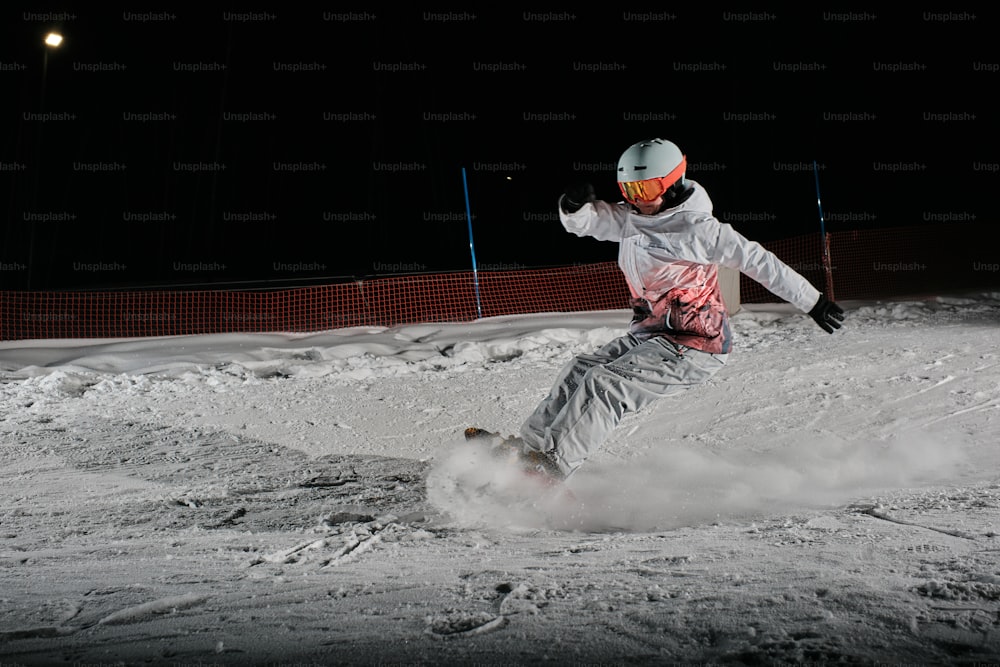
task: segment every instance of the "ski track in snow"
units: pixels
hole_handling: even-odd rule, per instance
[[[0,662],[7,664],[99,663],[202,664],[548,663],[854,663],[988,664],[1000,658],[1000,475],[1000,293],[849,305],[846,327],[830,337],[786,305],[749,305],[733,319],[736,348],[727,367],[705,386],[631,416],[570,483],[578,503],[531,499],[460,437],[473,424],[513,434],[566,361],[621,334],[627,311],[513,316],[471,323],[349,329],[305,335],[227,335],[118,340],[0,342],[0,422],[3,504],[0,514]],[[507,490],[491,495],[474,491],[484,485]]]

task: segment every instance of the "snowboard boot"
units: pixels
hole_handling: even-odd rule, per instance
[[[554,486],[563,482],[565,477],[553,458],[547,453],[525,447],[520,450],[519,463],[526,474],[547,486]]]

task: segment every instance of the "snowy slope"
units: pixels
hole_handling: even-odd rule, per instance
[[[117,340],[20,341],[0,343],[0,664],[134,663],[153,664],[309,664],[634,663],[916,662],[966,665],[1000,660],[1000,474],[1000,294],[976,294],[922,301],[849,303],[846,328],[831,336],[788,306],[750,304],[734,318],[735,350],[728,365],[709,384],[626,419],[612,439],[571,482],[585,509],[515,507],[470,495],[459,505],[447,482],[478,460],[460,437],[468,424],[514,433],[564,363],[622,333],[627,311],[513,316],[468,323],[348,329],[309,335],[226,335]]]

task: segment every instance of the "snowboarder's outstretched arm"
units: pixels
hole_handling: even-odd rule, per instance
[[[567,231],[581,237],[590,237],[605,241],[620,241],[624,234],[627,216],[627,211],[602,200],[597,200],[592,185],[588,183],[583,183],[566,188],[559,200],[559,210],[560,220]]]
[[[746,238],[728,224],[718,222],[718,233],[715,260],[721,265],[736,269],[762,285],[776,295],[808,314],[822,328],[830,334],[840,328],[844,318],[843,309],[818,290],[801,275],[759,244]]]

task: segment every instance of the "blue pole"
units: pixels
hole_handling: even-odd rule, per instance
[[[821,201],[818,172],[818,165],[816,160],[813,161],[815,183],[821,235],[821,259],[824,272],[826,295],[831,301],[834,297],[833,290],[832,271],[827,240],[825,232],[825,224]]]
[[[473,269],[474,284],[477,314],[478,318],[482,318],[482,309],[481,307],[477,264],[474,246],[470,202],[465,168],[463,166],[462,171],[463,185],[465,200],[469,239],[469,244]]]
[[[818,172],[818,166],[816,160],[814,160],[814,174],[816,191],[821,233],[821,238],[824,239],[824,249],[825,247],[825,225],[821,202]]]

